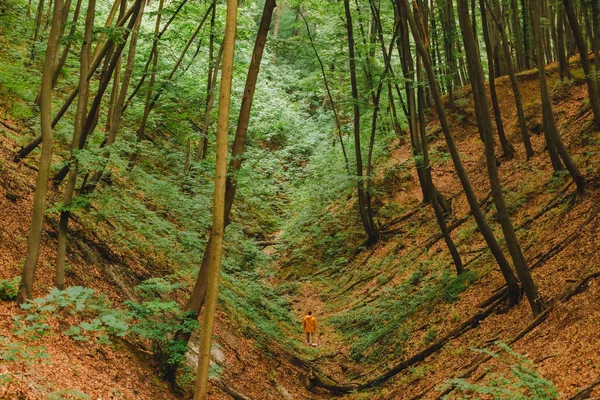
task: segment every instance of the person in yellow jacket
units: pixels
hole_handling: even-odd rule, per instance
[[[314,335],[316,331],[316,318],[313,316],[311,311],[308,311],[307,315],[303,318],[303,325],[304,331],[306,335],[306,340],[309,345],[313,344]]]

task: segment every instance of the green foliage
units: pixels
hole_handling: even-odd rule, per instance
[[[13,300],[17,297],[21,279],[20,277],[16,277],[11,280],[4,279],[0,280],[0,300]]]
[[[453,276],[454,273],[446,269],[441,275],[442,288],[441,297],[447,302],[454,302],[458,300],[460,294],[465,290],[473,283],[477,280],[477,273],[472,270],[468,270],[457,276]]]
[[[331,321],[351,345],[350,355],[356,362],[368,362],[379,360],[383,357],[397,357],[403,354],[405,345],[411,335],[408,321],[416,312],[433,309],[439,301],[452,302],[457,300],[460,293],[467,289],[470,284],[476,280],[476,272],[466,271],[459,276],[453,276],[452,272],[446,267],[440,271],[441,265],[437,265],[431,261],[426,261],[420,265],[419,269],[414,270],[401,284],[395,287],[387,287],[379,292],[375,300],[366,304],[362,304],[349,311],[334,316]],[[435,339],[437,333],[433,330],[427,333],[424,344]]]
[[[496,373],[488,375],[485,384],[472,384],[463,379],[448,380],[442,388],[449,387],[454,387],[456,392],[460,393],[462,398],[467,395],[471,398],[488,398],[496,400],[550,400],[559,398],[558,392],[551,381],[543,378],[532,361],[523,355],[515,352],[506,344],[498,343],[504,354],[489,353],[494,357],[509,368],[509,373]],[[445,395],[443,399],[451,399],[458,398],[456,394]]]
[[[129,330],[128,316],[114,307],[103,295],[99,295],[92,289],[76,286],[65,290],[51,289],[50,293],[44,297],[30,300],[20,307],[28,312],[25,317],[19,316],[14,316],[15,334],[33,339],[52,333],[52,329],[49,320],[55,320],[70,327],[62,333],[76,340],[85,341],[93,339],[101,343],[109,342],[109,336],[123,337]]]

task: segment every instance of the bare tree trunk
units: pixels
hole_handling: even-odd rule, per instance
[[[514,96],[518,119],[519,127],[524,146],[526,151],[527,159],[533,156],[534,153],[529,136],[526,124],[519,87],[514,69],[514,65],[512,61],[506,63],[507,66],[512,89]],[[494,21],[501,36],[504,53],[510,56],[509,40],[504,27],[503,23],[491,4],[490,0],[485,0],[487,8]]]
[[[496,92],[495,79],[494,53],[497,46],[495,42],[490,36],[490,28],[487,19],[487,13],[493,10],[486,10],[484,0],[479,0],[479,3],[481,11],[482,27],[488,63],[488,78],[490,90],[490,93],[499,140],[505,156],[508,160],[512,159],[514,156],[514,149],[507,139],[505,134]]]
[[[507,285],[509,295],[508,297],[511,304],[517,303],[520,296],[520,289],[508,262],[505,257],[498,243],[479,206],[479,204],[471,185],[470,180],[464,167],[449,124],[441,98],[434,71],[432,67],[427,49],[421,37],[407,0],[397,0],[403,8],[403,14],[408,20],[417,49],[422,58],[423,63],[432,92],[432,95],[435,106],[449,150],[472,212],[480,230],[486,241],[500,268]]]
[[[589,58],[588,49],[575,14],[573,5],[571,0],[563,0],[563,2],[567,17],[571,26],[577,46],[579,50],[581,62],[585,75],[591,107],[594,115],[594,119],[597,126],[600,127],[600,95],[597,80],[595,75],[598,71],[596,68],[593,72]]]
[[[378,233],[373,220],[373,216],[368,201],[368,195],[365,190],[365,179],[363,171],[363,167],[361,147],[360,122],[360,113],[358,89],[357,83],[355,53],[353,26],[349,0],[344,0],[344,3],[348,41],[350,74],[354,116],[354,134],[356,165],[358,201],[360,217],[367,237],[366,244],[372,244],[378,241]]]
[[[238,123],[231,153],[226,183],[224,223],[225,229],[229,223],[229,217],[237,189],[236,174],[241,168],[250,118],[250,112],[263,54],[275,4],[275,0],[266,0],[248,72],[238,119]],[[204,253],[198,276],[193,289],[183,309],[187,318],[197,318],[206,298],[209,269],[208,265],[213,247],[212,242],[212,237],[210,237]],[[176,334],[174,339],[183,343],[188,343],[191,333],[180,329]],[[175,379],[176,365],[166,373],[169,380]]]
[[[210,24],[209,51],[209,58],[208,62],[209,66],[207,74],[207,92],[206,105],[204,113],[204,119],[202,127],[198,149],[193,161],[197,162],[201,159],[205,159],[208,151],[208,129],[210,125],[212,108],[214,103],[215,91],[218,75],[219,66],[221,61],[223,45],[218,53],[217,59],[215,61],[214,48],[214,41],[215,37],[214,30],[216,7],[213,7]]]
[[[33,60],[35,57],[35,50],[36,44],[39,38],[39,31],[42,24],[42,20],[44,8],[44,0],[39,0],[38,5],[36,18],[34,35],[32,41],[32,46],[31,51],[30,60]]]
[[[71,148],[71,164],[72,164],[63,198],[63,209],[60,216],[58,239],[58,247],[56,265],[56,287],[63,291],[65,284],[65,268],[66,252],[68,236],[68,222],[70,214],[70,209],[77,177],[77,160],[75,156],[85,120],[87,112],[87,106],[89,94],[89,82],[87,79],[91,53],[92,33],[94,25],[95,9],[95,0],[89,0],[85,24],[84,40],[80,56],[79,95],[74,127],[74,131]]]
[[[530,304],[534,317],[544,311],[544,305],[524,258],[509,215],[498,174],[495,155],[491,119],[485,87],[483,71],[480,61],[480,55],[474,37],[474,33],[470,21],[467,0],[458,0],[458,12],[470,75],[474,101],[479,105],[476,109],[477,124],[484,138],[486,161],[493,199],[496,207],[498,218],[502,227],[507,246],[517,273]]]
[[[153,104],[152,99],[154,86],[156,81],[156,71],[158,64],[158,36],[160,28],[161,16],[164,4],[164,0],[159,0],[158,14],[156,18],[152,50],[151,49],[152,57],[152,68],[144,106],[144,110],[138,131],[136,133],[139,143],[145,135],[145,130],[149,115]],[[131,167],[134,161],[134,157],[137,157],[137,151],[133,153],[130,165]]]
[[[108,40],[103,46],[98,56],[93,58],[88,76],[89,81],[101,64],[103,59],[114,47],[114,43],[112,40]],[[52,120],[51,123],[52,128],[54,128],[62,118],[74,100],[77,96],[79,90],[79,86],[76,86],[71,92],[61,107]],[[13,160],[17,161],[25,157],[29,154],[42,143],[42,136],[40,134],[18,151]],[[124,26],[137,8],[138,0],[137,0],[132,7],[128,9],[124,16],[118,21],[117,26],[122,27]],[[125,40],[128,34],[127,30],[125,34]]]
[[[219,101],[219,109],[217,122],[216,171],[214,190],[213,222],[211,232],[211,256],[207,267],[209,271],[208,278],[207,302],[203,322],[201,329],[196,388],[194,395],[194,400],[206,400],[207,398],[212,336],[217,303],[223,236],[224,232],[226,179],[227,175],[228,132],[235,43],[237,20],[237,0],[228,0],[224,44],[222,74]]]
[[[145,0],[137,0],[136,4],[139,6],[135,13],[135,17],[130,20],[125,36],[122,42],[117,46],[115,51],[110,60],[106,59],[105,69],[101,75],[100,81],[98,85],[98,89],[88,113],[86,120],[79,142],[79,149],[84,149],[88,136],[94,131],[97,125],[98,121],[101,103],[105,93],[110,83],[112,75],[120,61],[121,54],[127,42],[128,35],[131,31],[132,39],[138,34],[138,31],[144,11],[145,4]],[[70,169],[69,165],[65,165],[52,179],[55,187],[59,186],[68,173]]]
[[[565,38],[564,30],[565,22],[565,15],[564,8],[557,4],[557,54],[559,65],[559,72],[561,80],[568,79],[573,79],[569,69],[569,65],[566,53]]]
[[[546,136],[549,152],[554,147],[577,185],[578,190],[582,195],[585,191],[585,187],[586,183],[585,179],[578,169],[569,152],[563,142],[557,129],[546,81],[545,66],[542,61],[538,66],[538,73],[540,84],[540,88],[542,105],[544,132]],[[537,56],[538,60],[544,60],[544,47],[542,38],[540,22],[541,8],[540,0],[530,0],[532,21]],[[553,164],[556,170],[557,165],[554,160]]]
[[[345,163],[346,170],[349,174],[350,171],[348,158],[343,139],[341,128],[341,124],[339,116],[337,110],[336,105],[333,99],[325,70],[324,65],[321,59],[317,50],[307,21],[301,11],[300,16],[304,21],[309,39],[310,42],[320,66],[321,71],[328,98],[334,115],[334,119],[337,132],[337,136],[339,139]],[[281,8],[278,5],[277,9]]]
[[[56,0],[54,10],[43,70],[42,79],[42,94],[40,110],[42,139],[42,147],[34,196],[33,214],[28,238],[26,258],[24,263],[21,283],[17,299],[19,304],[24,303],[31,297],[41,242],[46,204],[46,196],[48,185],[48,179],[52,158],[53,137],[51,124],[52,78],[54,62],[58,49],[60,38],[60,20],[63,4],[63,0]]]

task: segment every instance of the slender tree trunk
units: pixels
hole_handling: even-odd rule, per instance
[[[517,303],[520,296],[520,289],[508,262],[505,257],[498,243],[479,206],[479,204],[471,185],[470,180],[464,167],[449,124],[441,98],[434,71],[431,64],[427,50],[419,34],[419,30],[412,14],[407,0],[398,0],[403,8],[403,14],[408,20],[413,36],[417,50],[421,55],[423,63],[432,92],[432,95],[445,138],[453,161],[475,220],[499,266],[506,282],[509,295],[508,297],[511,304]]]
[[[108,40],[103,46],[98,56],[93,58],[88,76],[88,81],[95,74],[105,56],[111,52],[114,47],[114,43],[112,40]],[[61,107],[52,120],[51,123],[52,128],[54,128],[62,118],[78,94],[79,86],[76,86],[71,92]],[[18,151],[13,160],[17,161],[25,157],[29,154],[42,143],[42,135],[39,135]],[[122,27],[124,26],[137,8],[140,0],[136,0],[133,6],[127,10],[123,18],[118,21],[117,26]],[[128,33],[127,29],[123,40],[126,40]]]
[[[36,43],[38,42],[39,36],[39,31],[42,24],[42,20],[44,8],[44,0],[39,0],[38,5],[35,24],[35,28],[34,35],[32,41],[31,53],[30,58],[32,62],[35,57]]]
[[[123,105],[126,110],[133,99],[137,94],[143,85],[148,74],[148,70],[152,61],[152,57],[153,51],[151,51],[147,59],[140,79]],[[188,0],[182,0],[174,12],[169,19],[165,24],[158,35],[158,39],[160,40]],[[212,8],[212,2],[207,11],[208,14]]]
[[[534,317],[543,311],[544,305],[524,258],[509,215],[498,174],[495,155],[491,119],[485,88],[483,71],[480,61],[480,55],[475,40],[469,17],[467,0],[458,0],[458,10],[459,20],[463,34],[463,39],[471,80],[474,102],[479,105],[476,109],[477,121],[478,126],[484,138],[486,161],[493,199],[496,207],[498,218],[502,227],[507,246],[517,273],[530,304]]]
[[[584,71],[587,85],[590,102],[596,125],[600,128],[600,95],[597,81],[595,76],[598,70],[592,71],[592,67],[589,58],[588,49],[575,14],[573,5],[571,0],[563,0],[563,2],[567,17],[571,26],[577,46],[579,50],[581,63]]]
[[[126,44],[129,33],[131,32],[132,37],[138,34],[138,31],[144,11],[145,0],[138,0],[136,4],[140,7],[136,11],[135,17],[130,20],[125,36],[122,42],[117,46],[115,51],[110,60],[106,58],[105,69],[101,75],[100,81],[98,85],[98,89],[88,113],[86,120],[79,142],[79,149],[83,149],[89,136],[95,129],[98,122],[101,103],[105,93],[110,83],[113,74],[120,59],[121,54]],[[55,187],[59,186],[68,173],[70,169],[69,165],[65,165],[52,179]]]
[[[156,72],[158,64],[158,36],[160,28],[161,16],[164,4],[164,0],[159,0],[159,4],[158,11],[155,22],[155,26],[152,50],[152,68],[144,106],[144,110],[138,131],[136,133],[139,143],[145,135],[145,130],[152,105],[152,101],[153,91],[156,80]],[[137,157],[137,151],[133,153],[128,169],[133,166],[134,158]]]
[[[334,116],[334,120],[336,128],[337,134],[338,139],[339,139],[344,159],[346,170],[349,174],[350,171],[348,158],[343,138],[340,119],[337,110],[336,105],[333,99],[327,77],[323,63],[316,48],[308,23],[301,11],[300,13],[301,17],[304,21],[309,39],[310,42],[320,66],[321,71],[323,80],[326,90],[327,94]],[[276,8],[279,9],[280,5]]]
[[[274,0],[266,0],[248,72],[238,119],[236,133],[232,148],[226,183],[224,222],[225,229],[229,224],[229,217],[237,189],[237,184],[234,177],[240,169],[243,161],[243,154],[245,150],[246,139],[250,118],[250,113],[261,62],[272,17],[273,10],[276,4]],[[211,242],[213,237],[209,237],[198,275],[193,289],[183,309],[186,316],[193,319],[197,318],[206,298],[209,269],[208,265],[213,247]],[[175,340],[184,343],[189,341],[190,333],[180,330],[175,334]],[[167,378],[171,380],[175,378],[175,367],[167,372]]]
[[[561,80],[568,79],[568,80],[573,79],[569,69],[569,65],[566,53],[565,38],[564,30],[565,22],[565,15],[564,8],[559,4],[557,7],[557,54],[559,65],[559,72]]]
[[[354,116],[354,136],[356,163],[357,185],[358,199],[360,216],[367,238],[366,244],[374,244],[378,239],[378,233],[374,223],[372,214],[368,202],[368,197],[365,188],[361,147],[359,98],[356,74],[356,61],[354,49],[354,43],[353,26],[349,0],[344,0],[344,3],[348,41],[350,73]]]
[[[540,84],[540,88],[543,116],[543,125],[549,151],[554,148],[564,163],[567,169],[576,183],[579,193],[582,194],[585,192],[585,179],[578,169],[569,152],[563,142],[558,132],[546,81],[545,66],[542,62],[538,67],[538,73]],[[538,60],[544,60],[544,47],[542,39],[540,20],[541,10],[540,0],[530,0],[531,8],[532,23],[534,34],[534,38],[537,55]],[[557,168],[556,159],[553,163],[556,170]]]
[[[534,153],[529,136],[526,124],[519,87],[514,69],[514,65],[512,61],[506,63],[507,66],[512,90],[514,96],[518,119],[519,127],[524,146],[526,151],[527,159],[533,156]],[[487,8],[495,23],[500,34],[504,51],[505,54],[510,55],[509,40],[504,28],[504,26],[498,14],[495,12],[490,0],[485,0]],[[496,10],[499,7],[495,7]]]
[[[87,113],[87,107],[89,91],[89,83],[87,76],[90,62],[92,35],[95,13],[95,0],[89,0],[85,24],[84,40],[80,56],[80,63],[79,94],[71,150],[71,166],[63,199],[63,209],[60,216],[58,239],[58,246],[56,266],[56,287],[63,291],[65,284],[65,268],[66,252],[68,236],[68,222],[70,214],[70,209],[77,177],[77,161],[75,153],[78,149],[78,145]]]
[[[105,29],[110,28],[114,20],[114,18],[121,5],[126,5],[127,0],[114,0],[113,4],[105,22],[104,27]],[[106,43],[107,36],[106,32],[102,32],[99,36],[94,53],[93,58],[99,57],[103,47]]]
[[[496,47],[496,43],[490,36],[489,27],[487,19],[487,13],[493,10],[486,10],[484,0],[479,0],[479,3],[481,11],[482,27],[488,63],[488,77],[490,90],[490,94],[499,140],[505,156],[508,160],[512,159],[514,156],[514,149],[507,139],[505,134],[496,92],[495,79],[495,74],[494,55]]]
[[[207,91],[206,106],[204,114],[204,121],[200,135],[200,139],[198,149],[193,161],[197,162],[201,159],[205,159],[208,151],[208,129],[210,125],[211,118],[210,116],[214,102],[214,93],[217,80],[221,54],[221,50],[219,50],[219,54],[215,62],[214,47],[214,41],[215,37],[214,30],[216,7],[213,7],[210,24],[209,53],[207,80]]]
[[[49,36],[42,76],[42,93],[40,110],[42,139],[42,147],[34,196],[33,214],[28,239],[26,256],[23,268],[22,278],[17,300],[20,305],[25,302],[31,297],[42,237],[48,180],[52,158],[53,137],[51,124],[52,78],[54,62],[58,49],[60,38],[60,20],[63,4],[63,0],[56,0],[53,15],[51,28]]]
[[[211,233],[211,256],[208,265],[207,303],[200,335],[200,340],[196,389],[194,395],[194,400],[206,400],[207,398],[212,336],[217,303],[223,236],[224,232],[226,179],[227,173],[228,131],[235,42],[237,19],[237,0],[228,0],[224,42],[222,74],[219,101],[219,109],[217,123],[216,170],[214,195],[213,218]]]

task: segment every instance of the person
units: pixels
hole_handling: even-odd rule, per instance
[[[312,311],[308,311],[307,315],[303,318],[303,323],[304,331],[306,335],[306,340],[309,345],[313,344],[314,335],[316,331],[316,320],[314,316],[312,316]]]

